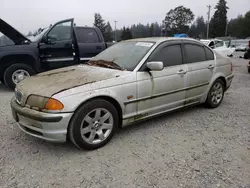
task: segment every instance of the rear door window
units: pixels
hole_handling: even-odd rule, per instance
[[[187,58],[187,63],[193,63],[205,61],[207,60],[205,52],[204,47],[199,45],[193,44],[184,44],[185,49]]]
[[[98,43],[100,42],[97,32],[96,33],[95,29],[89,28],[77,28],[77,31],[80,44],[81,43]]]
[[[214,53],[211,51],[213,50],[211,50],[205,46],[204,49],[205,47],[206,56],[207,60],[214,60]]]

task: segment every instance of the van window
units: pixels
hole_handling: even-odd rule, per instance
[[[94,30],[96,29],[88,28],[77,28],[79,40],[80,43],[97,43],[101,42],[99,40],[99,38],[96,31]]]
[[[200,62],[208,60],[206,58],[206,56],[205,51],[203,46],[198,45],[194,44],[186,44],[184,45],[187,57],[187,62],[190,63]]]
[[[215,48],[224,46],[224,42],[222,41],[215,41]]]

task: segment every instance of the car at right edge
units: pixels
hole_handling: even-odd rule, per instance
[[[220,55],[207,46],[194,39],[174,38],[142,38],[120,42],[105,50],[93,58],[86,64],[50,71],[27,78],[18,84],[15,91],[15,96],[11,102],[13,116],[21,130],[32,136],[49,141],[58,142],[66,142],[68,137],[77,147],[87,149],[95,149],[103,146],[110,141],[118,127],[124,127],[141,120],[191,105],[205,103],[212,108],[218,107],[222,102],[224,94],[231,84],[233,77],[232,63],[230,59]]]

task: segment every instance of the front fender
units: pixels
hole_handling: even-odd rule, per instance
[[[105,89],[101,89],[83,92],[84,93],[79,93],[72,95],[71,95],[64,97],[61,98],[60,95],[55,95],[52,97],[59,100],[64,104],[65,108],[64,107],[63,112],[73,112],[80,106],[87,101],[98,97],[108,97],[118,102],[122,110],[122,115],[124,111],[124,106],[122,98],[119,96],[114,92],[108,88],[103,88]],[[70,89],[73,90],[70,92],[74,93],[74,88]]]
[[[37,49],[33,50],[35,49],[28,50],[30,49],[21,49],[21,47],[18,47],[18,49],[15,45],[12,50],[10,50],[3,48],[2,52],[1,50],[0,53],[0,66],[2,66],[2,60],[4,60],[6,58],[10,58],[10,59],[15,56],[19,56],[21,55],[26,56],[30,56],[33,60],[33,67],[37,73],[38,72],[39,72],[41,68],[40,63],[39,55],[39,51]]]

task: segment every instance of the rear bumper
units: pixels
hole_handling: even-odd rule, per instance
[[[231,85],[232,81],[234,77],[233,73],[232,75],[226,77],[226,91]]]
[[[20,105],[16,103],[15,98],[14,97],[11,101],[11,105],[12,113],[13,117],[17,123],[19,128],[26,133],[32,136],[45,140],[53,142],[66,142],[67,134],[67,128],[73,113],[62,113],[54,114],[41,112],[30,109],[25,107],[21,107]]]

